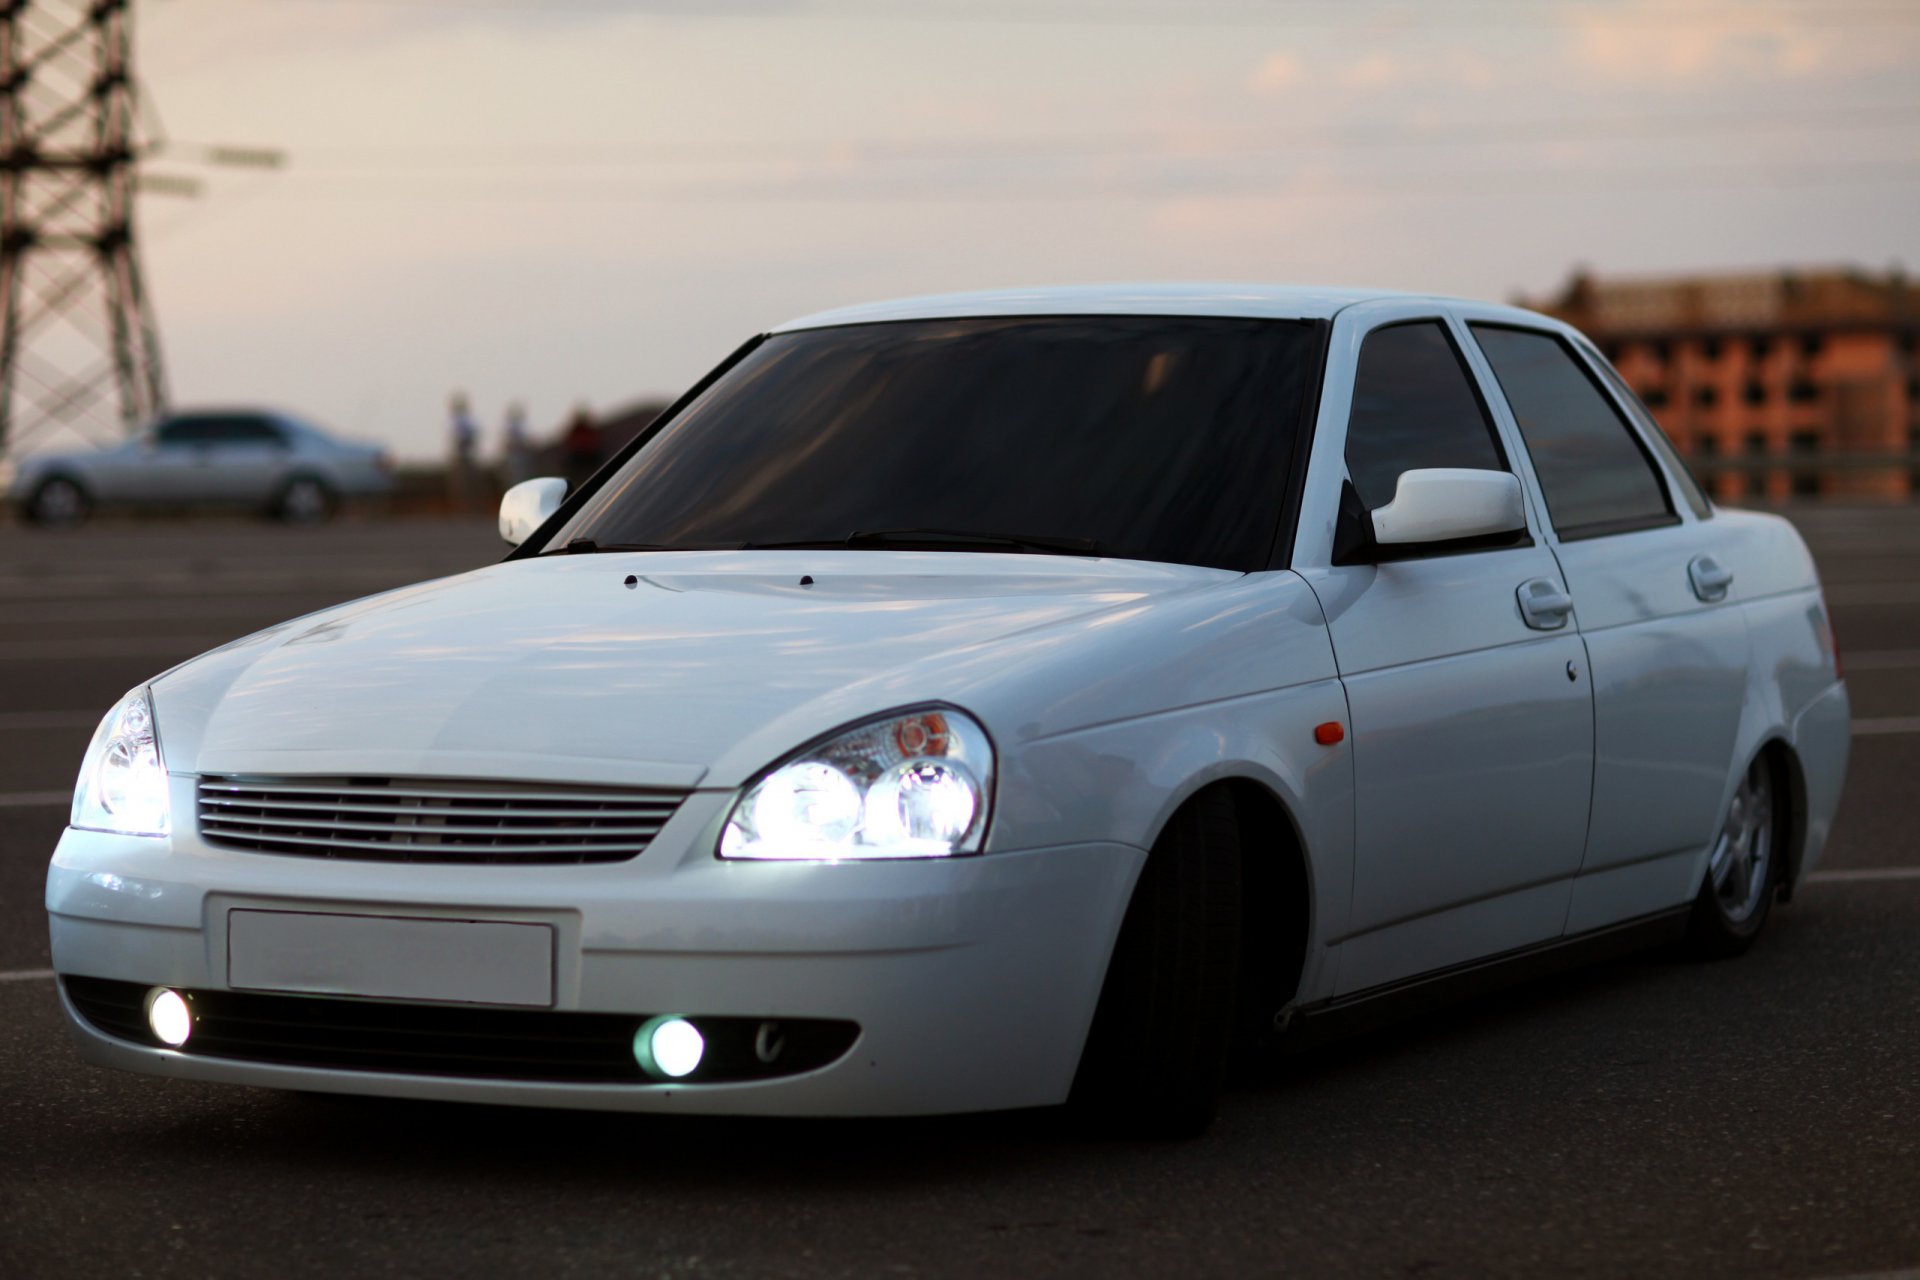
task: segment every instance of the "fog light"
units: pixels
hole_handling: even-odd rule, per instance
[[[186,1043],[192,1031],[192,1015],[186,1000],[179,992],[159,987],[150,994],[147,1005],[147,1017],[152,1034],[167,1046],[178,1048]]]
[[[666,1017],[650,1020],[636,1033],[634,1041],[635,1057],[644,1070],[653,1075],[677,1079],[689,1075],[700,1065],[704,1052],[704,1038],[695,1026],[684,1018]]]

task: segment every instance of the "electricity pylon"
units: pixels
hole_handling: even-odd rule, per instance
[[[0,0],[0,452],[9,451],[58,426],[97,438],[117,435],[165,407],[167,390],[156,327],[136,251],[133,205],[137,140],[136,84],[131,74],[130,0]]]

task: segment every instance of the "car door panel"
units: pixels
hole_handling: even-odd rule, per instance
[[[264,504],[276,489],[289,457],[288,445],[274,425],[257,416],[234,414],[212,420],[218,433],[207,454],[200,501],[254,505]]]
[[[193,502],[204,481],[208,445],[195,441],[163,438],[146,450],[129,471],[118,495],[132,503],[174,504]]]
[[[1342,994],[1558,936],[1584,845],[1591,771],[1591,706],[1578,634],[1532,632],[1520,618],[1515,592],[1521,581],[1559,574],[1547,550],[1535,547],[1312,572],[1308,577],[1322,598],[1348,697],[1357,788],[1355,888],[1339,985]]]
[[[1575,627],[1538,631],[1522,618],[1518,597],[1522,585],[1539,579],[1564,588],[1558,564],[1530,532],[1523,545],[1338,565],[1317,538],[1297,559],[1296,568],[1319,595],[1348,700],[1356,798],[1353,900],[1341,945],[1335,992],[1343,996],[1559,937],[1584,848],[1592,767],[1592,714],[1583,649]],[[1335,331],[1336,351],[1344,338],[1348,387],[1330,385],[1320,430],[1365,429],[1362,348],[1372,333],[1435,318],[1392,308],[1368,308]],[[1324,528],[1349,442],[1343,434],[1339,446],[1316,439],[1313,476],[1321,491],[1304,506],[1302,531]],[[1417,429],[1378,428],[1406,449],[1411,466],[1458,465],[1442,447],[1430,462]],[[1361,450],[1362,470],[1374,473],[1362,502],[1377,507],[1395,469],[1380,465],[1380,450]],[[1438,400],[1419,390],[1412,411]],[[1495,436],[1493,465],[1507,445]]]
[[[189,504],[202,500],[208,482],[210,458],[215,441],[215,427],[209,418],[199,415],[185,415],[161,421],[138,447],[138,453],[132,457],[119,497],[136,504]]]
[[[209,501],[239,504],[263,504],[272,493],[285,455],[285,448],[258,441],[234,441],[219,445],[210,451],[205,472],[205,488],[202,496]]]
[[[1747,628],[1732,595],[1713,605],[1695,599],[1686,566],[1705,546],[1697,524],[1684,525],[1561,545],[1557,554],[1581,608],[1581,625],[1595,685],[1595,763],[1593,811],[1582,878],[1576,887],[1567,928],[1571,933],[1595,928],[1688,901],[1696,889],[1696,856],[1718,832],[1723,785],[1730,775],[1750,660]]]

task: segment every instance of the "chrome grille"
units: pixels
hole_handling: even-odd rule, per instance
[[[586,786],[415,778],[208,776],[198,782],[198,814],[201,837],[214,846],[284,855],[374,861],[485,864],[542,864],[622,861],[642,852],[686,797],[684,792],[628,790]]]

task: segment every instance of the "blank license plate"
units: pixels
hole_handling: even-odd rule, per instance
[[[240,989],[486,1004],[548,1007],[553,1004],[554,929],[546,924],[233,909],[228,912],[229,987]]]

